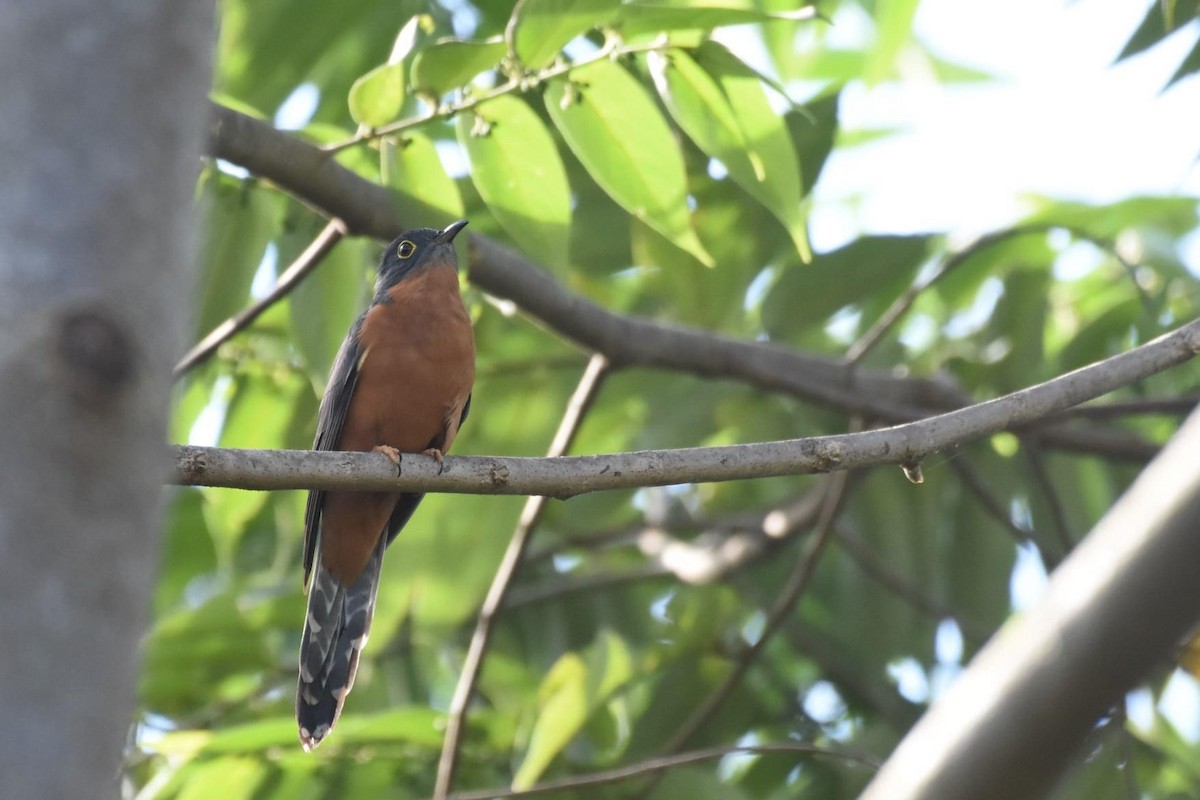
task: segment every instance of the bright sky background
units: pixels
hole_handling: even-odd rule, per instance
[[[811,234],[819,251],[845,243],[858,228],[875,232],[950,231],[967,235],[1010,224],[1030,209],[1020,198],[1029,192],[1101,203],[1140,193],[1200,195],[1200,76],[1182,80],[1164,93],[1162,89],[1198,36],[1196,23],[1147,52],[1114,66],[1114,60],[1148,8],[1148,2],[1012,0],[1002,3],[965,3],[954,0],[923,0],[918,9],[914,34],[929,50],[947,60],[998,76],[993,83],[938,85],[919,58],[902,62],[903,82],[869,89],[855,84],[843,93],[841,116],[844,129],[898,127],[904,132],[869,145],[833,154],[816,188]],[[851,45],[870,35],[870,22],[861,11],[837,16],[830,35]],[[1200,239],[1187,247],[1193,271],[1200,271]],[[845,198],[862,195],[853,218],[845,214]]]

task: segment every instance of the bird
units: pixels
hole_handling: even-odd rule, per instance
[[[468,223],[460,220],[441,230],[422,228],[404,233],[390,243],[380,262],[370,307],[353,323],[337,354],[318,412],[314,450],[381,451],[400,468],[400,453],[425,453],[437,459],[439,465],[469,413],[475,372],[475,344],[471,321],[460,293],[453,239]],[[306,752],[316,748],[335,726],[352,685],[372,620],[384,551],[414,514],[423,493],[312,491],[308,495],[304,524],[303,581],[309,596],[301,642],[296,707],[300,742]]]

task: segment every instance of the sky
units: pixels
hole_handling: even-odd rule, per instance
[[[1200,26],[1195,23],[1146,53],[1115,65],[1114,60],[1148,8],[1148,2],[1013,0],[1002,3],[964,3],[953,0],[924,0],[919,6],[913,34],[929,50],[943,59],[990,73],[998,79],[990,83],[940,85],[928,77],[923,58],[901,58],[902,81],[878,87],[849,86],[842,96],[841,121],[846,129],[900,127],[899,135],[832,155],[815,191],[812,237],[819,251],[840,245],[859,230],[875,232],[951,231],[967,236],[1010,224],[1030,209],[1021,197],[1028,192],[1101,203],[1140,193],[1200,195],[1200,76],[1181,81],[1165,92],[1161,90],[1196,40]],[[854,45],[871,31],[864,13],[852,10],[836,17],[829,35]],[[1200,272],[1199,237],[1186,248],[1193,270]],[[855,213],[846,214],[847,199],[861,196]]]

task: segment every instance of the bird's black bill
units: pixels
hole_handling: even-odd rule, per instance
[[[468,220],[460,220],[448,225],[445,229],[440,232],[435,241],[438,243],[447,243],[452,242],[457,234],[468,224]]]

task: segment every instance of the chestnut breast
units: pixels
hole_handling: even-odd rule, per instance
[[[475,345],[470,320],[460,295],[456,270],[447,265],[433,265],[407,277],[389,290],[388,301],[375,304],[367,313],[360,332],[358,377],[337,449],[368,451],[383,444],[409,454],[433,447],[446,452],[456,436],[462,412],[472,389],[475,370]],[[323,511],[322,561],[343,583],[350,584],[361,572],[387,524],[399,495],[391,493],[330,493],[326,495]]]

